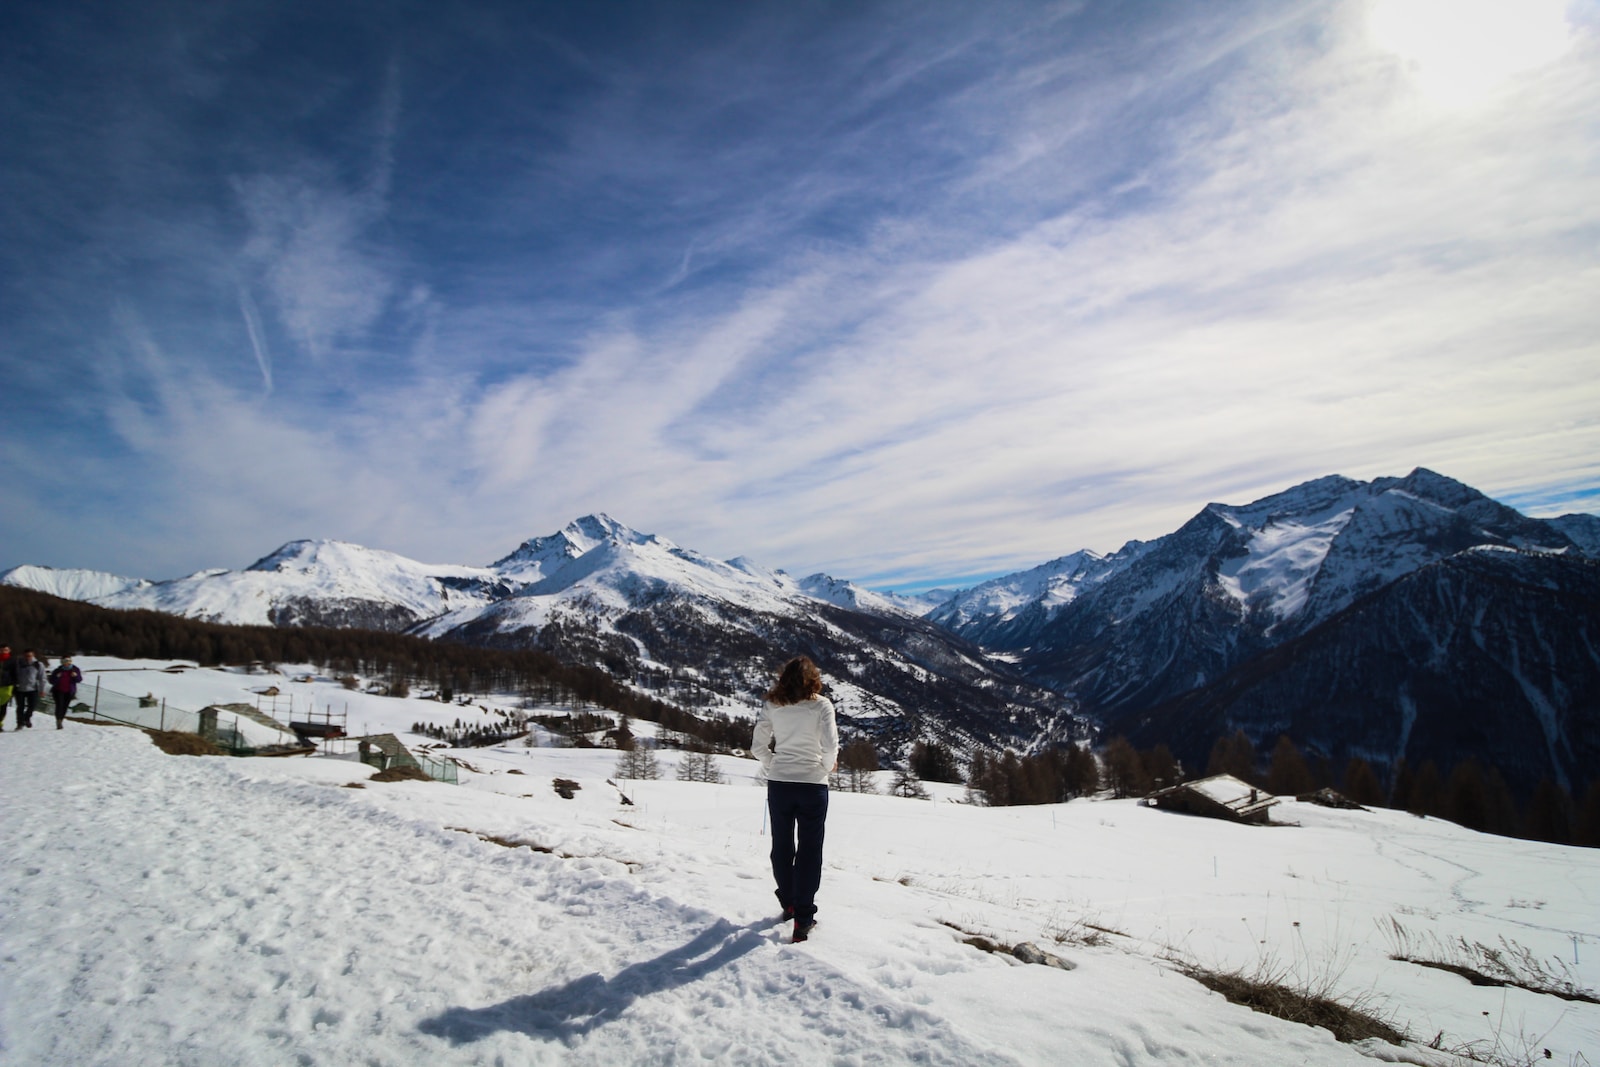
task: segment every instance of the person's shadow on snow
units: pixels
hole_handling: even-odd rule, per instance
[[[769,919],[739,927],[725,920],[720,920],[684,945],[652,959],[629,966],[609,980],[594,972],[563,985],[482,1008],[451,1008],[418,1024],[421,1032],[446,1039],[456,1045],[474,1042],[502,1030],[565,1040],[581,1036],[619,1017],[636,999],[689,984],[751,952],[766,941],[759,932],[773,925]]]

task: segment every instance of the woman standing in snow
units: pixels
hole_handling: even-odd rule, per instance
[[[768,803],[772,826],[771,864],[784,917],[794,919],[793,941],[805,941],[815,924],[815,895],[820,884],[825,821],[828,807],[828,777],[837,764],[839,742],[833,704],[821,695],[822,681],[818,667],[803,655],[787,662],[768,694],[762,716],[755,726],[752,748],[768,781]]]
[[[62,729],[65,718],[72,699],[82,681],[82,672],[73,664],[71,656],[63,657],[59,666],[50,672],[49,677],[55,704],[55,714],[57,729]]]

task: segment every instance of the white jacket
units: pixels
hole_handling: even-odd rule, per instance
[[[826,785],[838,758],[839,742],[834,707],[827,698],[819,696],[801,703],[786,706],[767,703],[754,729],[752,752],[761,761],[766,777],[772,781],[819,784]]]

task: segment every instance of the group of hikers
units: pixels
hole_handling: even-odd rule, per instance
[[[5,719],[11,703],[14,699],[17,707],[16,731],[33,727],[33,714],[42,694],[48,692],[54,699],[56,727],[62,730],[67,712],[83,680],[82,673],[69,656],[63,657],[59,665],[47,671],[48,663],[38,657],[34,649],[25,649],[20,657],[13,657],[9,645],[0,645],[0,732],[4,729]]]

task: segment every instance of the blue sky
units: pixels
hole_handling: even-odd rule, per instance
[[[484,563],[591,510],[711,554],[896,587],[969,579],[1170,531],[1207,501],[1243,502],[1325,473],[1367,478],[1428,466],[1540,515],[1600,506],[1600,11],[1593,2],[1456,0],[1194,3],[239,3],[82,4],[20,0],[0,12],[0,463],[0,563],[87,567],[155,578],[250,562],[292,537],[334,537],[437,562]]]

